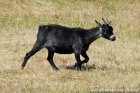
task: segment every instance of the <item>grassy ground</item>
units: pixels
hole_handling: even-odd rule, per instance
[[[124,90],[135,89],[140,89],[140,0],[0,0],[0,64],[0,89],[1,93],[65,93],[87,93],[91,92],[95,90],[103,89],[114,90],[120,89]],[[54,58],[55,63],[60,69],[60,71],[53,71],[50,66],[46,59],[47,55],[46,49],[42,50],[30,59],[25,69],[21,71],[20,66],[26,53],[31,49],[36,39],[36,30],[39,24],[43,24],[56,23],[66,26],[73,27],[77,27],[90,28],[96,26],[94,20],[96,19],[100,21],[102,17],[107,18],[112,21],[112,25],[114,29],[114,32],[117,38],[115,42],[108,41],[104,39],[100,39],[94,42],[90,47],[88,53],[90,59],[89,63],[84,66],[82,71],[78,71],[67,69],[65,69],[69,66],[71,66],[75,63],[75,59],[73,55],[60,55],[56,54]]]

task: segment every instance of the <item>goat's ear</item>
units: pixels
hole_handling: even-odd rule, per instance
[[[96,20],[95,21],[101,28],[101,24]]]

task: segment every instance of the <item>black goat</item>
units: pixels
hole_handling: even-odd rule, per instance
[[[48,57],[47,59],[51,65],[53,69],[57,70],[58,69],[54,63],[53,60],[54,53],[65,54],[70,54],[74,52],[77,63],[75,63],[74,67],[81,70],[81,65],[88,62],[89,58],[86,53],[86,52],[88,49],[90,44],[94,41],[100,37],[104,37],[104,38],[109,40],[114,41],[116,38],[113,33],[113,29],[111,25],[110,27],[111,20],[110,22],[106,22],[102,17],[104,24],[100,24],[99,22],[95,20],[95,21],[98,25],[98,27],[93,28],[89,29],[75,28],[70,28],[59,25],[54,24],[48,25],[43,25],[39,26],[37,37],[37,40],[31,51],[27,53],[22,64],[22,69],[24,68],[29,58],[35,54],[37,52],[43,48],[47,48],[48,50]],[[80,59],[80,55],[81,55],[85,58],[82,62]]]

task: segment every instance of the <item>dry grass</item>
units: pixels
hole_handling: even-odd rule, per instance
[[[1,33],[0,42],[0,87],[1,93],[65,93],[87,93],[91,92],[96,89],[121,89],[125,90],[130,89],[140,89],[140,30],[140,0],[76,0],[17,0],[0,0],[0,35]],[[60,55],[56,54],[54,59],[56,64],[60,69],[60,71],[53,71],[50,66],[46,59],[47,53],[46,49],[41,50],[41,51],[30,59],[25,69],[21,71],[20,66],[26,53],[31,49],[36,39],[35,31],[38,25],[41,24],[57,23],[63,25],[71,27],[79,27],[88,28],[96,26],[94,21],[95,19],[99,20],[103,17],[112,20],[114,31],[118,39],[114,42],[112,42],[102,39],[98,40],[92,44],[88,52],[90,59],[89,63],[84,66],[82,71],[77,71],[66,69],[67,67],[72,65],[75,63],[75,59],[73,55]]]

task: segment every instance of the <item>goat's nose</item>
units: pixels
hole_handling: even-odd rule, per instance
[[[116,39],[115,35],[112,39],[112,41],[115,41]]]
[[[117,40],[116,39],[116,38],[113,34],[111,37],[110,35],[110,40],[113,41]]]

